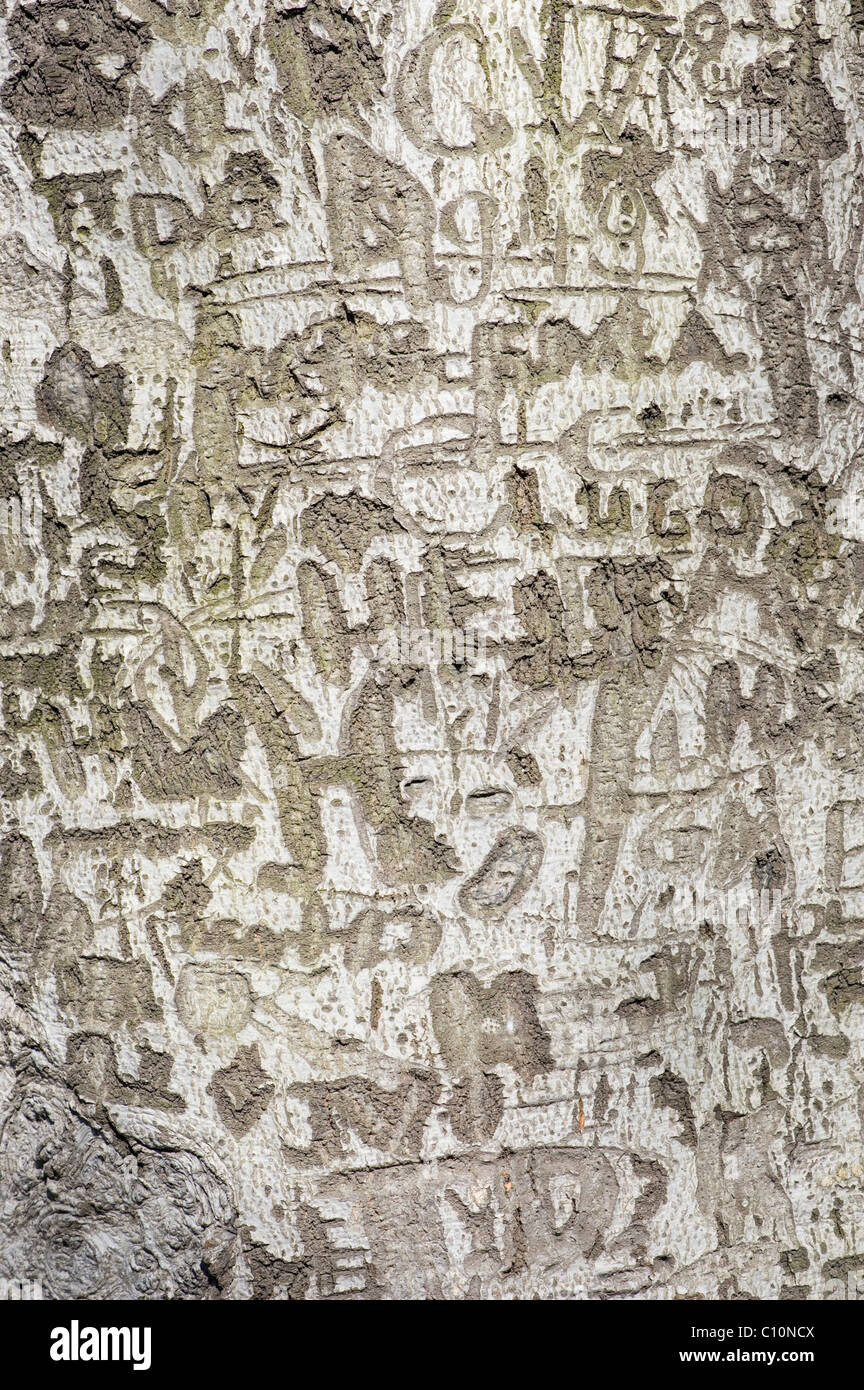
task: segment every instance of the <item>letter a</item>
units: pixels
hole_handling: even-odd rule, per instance
[[[67,1328],[58,1327],[53,1329],[51,1335],[52,1344],[50,1351],[51,1359],[57,1361],[68,1361],[70,1357],[70,1334]]]

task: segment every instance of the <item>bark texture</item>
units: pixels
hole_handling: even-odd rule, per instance
[[[57,1298],[855,1298],[864,1261],[864,361],[862,357],[864,6],[837,0],[33,0],[8,6],[0,64],[0,1278],[37,1279]]]

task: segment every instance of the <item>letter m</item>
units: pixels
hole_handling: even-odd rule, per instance
[[[100,1329],[100,1357],[101,1361],[112,1360],[129,1360],[131,1356],[131,1336],[128,1328],[104,1328]],[[122,1354],[120,1350],[121,1340],[123,1345]]]
[[[758,147],[760,136],[759,114],[758,110],[747,108],[742,108],[737,111],[735,116],[736,126],[736,144],[741,148]]]

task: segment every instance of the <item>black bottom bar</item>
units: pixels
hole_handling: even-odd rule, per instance
[[[222,1387],[236,1377],[277,1375],[281,1385],[320,1374],[332,1382],[342,1363],[352,1378],[361,1367],[387,1369],[387,1380],[431,1373],[437,1350],[449,1377],[473,1344],[482,1360],[490,1354],[535,1359],[536,1378],[546,1373],[579,1381],[630,1375],[682,1378],[697,1383],[707,1372],[723,1375],[750,1372],[767,1384],[787,1373],[830,1376],[848,1368],[862,1325],[857,1302],[664,1302],[634,1300],[567,1303],[473,1303],[468,1321],[460,1304],[339,1303],[123,1302],[61,1303],[30,1301],[0,1303],[0,1331],[5,1347],[15,1346],[23,1372],[35,1370],[50,1383],[130,1375],[143,1382],[145,1376],[206,1376]],[[483,1381],[490,1384],[490,1367],[485,1363]]]

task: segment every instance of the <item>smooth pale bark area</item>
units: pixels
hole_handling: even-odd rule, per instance
[[[864,368],[862,364],[864,7],[854,0],[228,0],[35,0],[8,8],[0,80],[0,1214],[0,1279],[38,1281],[52,1298],[855,1298],[864,1264]]]

